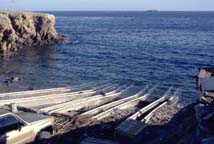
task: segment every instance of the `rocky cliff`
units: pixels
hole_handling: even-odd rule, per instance
[[[37,13],[25,12],[0,12],[0,52],[1,56],[10,56],[10,53],[12,53],[16,51],[20,48],[27,46],[44,45],[54,44],[57,43],[62,42],[62,39],[56,31],[54,26],[55,24],[55,19],[54,15]]]

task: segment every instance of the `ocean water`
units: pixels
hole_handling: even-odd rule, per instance
[[[106,80],[110,82],[118,82],[122,84],[133,83],[139,86],[148,84],[153,85],[158,84],[157,90],[161,93],[171,86],[179,89],[181,97],[184,103],[192,103],[197,97],[196,86],[194,77],[197,73],[199,67],[212,67],[214,62],[214,12],[115,12],[48,12],[56,15],[56,28],[59,33],[65,36],[67,42],[58,45],[32,48],[27,48],[20,50],[19,55],[9,60],[1,60],[0,73],[0,79],[2,83],[0,86],[2,92],[33,88],[43,88],[65,86],[87,82]],[[19,83],[6,86],[3,81],[12,76],[18,76],[23,79]]]

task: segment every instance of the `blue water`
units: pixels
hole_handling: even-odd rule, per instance
[[[170,85],[180,89],[182,99],[186,102],[193,102],[197,96],[195,88],[195,76],[199,67],[208,67],[213,66],[214,60],[214,12],[156,12],[152,13],[146,12],[48,12],[56,15],[56,27],[58,32],[66,36],[66,43],[48,47],[34,48],[29,48],[21,51],[18,56],[10,60],[5,60],[1,62],[0,77],[2,80],[11,76],[19,76],[24,79],[18,84],[10,86],[15,89],[24,89],[29,87],[36,88],[63,86],[98,80],[116,81],[122,83],[128,83],[132,82],[136,85],[154,84],[159,84],[158,90],[165,91]],[[9,88],[2,84],[1,86],[6,92]]]

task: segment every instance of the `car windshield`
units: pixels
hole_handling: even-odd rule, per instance
[[[18,122],[19,122],[14,116],[8,115],[9,116],[0,117],[0,134],[13,130],[16,130],[18,127]]]

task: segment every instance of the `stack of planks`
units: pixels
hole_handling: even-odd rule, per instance
[[[134,139],[142,132],[145,127],[147,127],[147,123],[152,116],[153,113],[172,100],[173,95],[171,95],[172,89],[171,87],[163,96],[158,99],[154,101],[150,102],[150,97],[156,88],[158,86],[146,86],[127,96],[123,94],[131,90],[135,86],[131,85],[121,85],[109,83],[89,83],[71,87],[51,88],[52,89],[35,90],[0,94],[0,106],[8,105],[12,103],[16,103],[20,107],[24,108],[31,109],[39,113],[43,113],[56,116],[58,114],[66,117],[66,121],[65,125],[67,124],[72,127],[72,123],[78,114],[78,118],[84,117],[88,118],[82,123],[78,127],[90,126],[96,123],[110,122],[106,120],[111,120],[119,122],[124,121],[115,128],[115,136],[119,139],[130,138]],[[60,122],[64,122],[60,119],[56,119]]]

